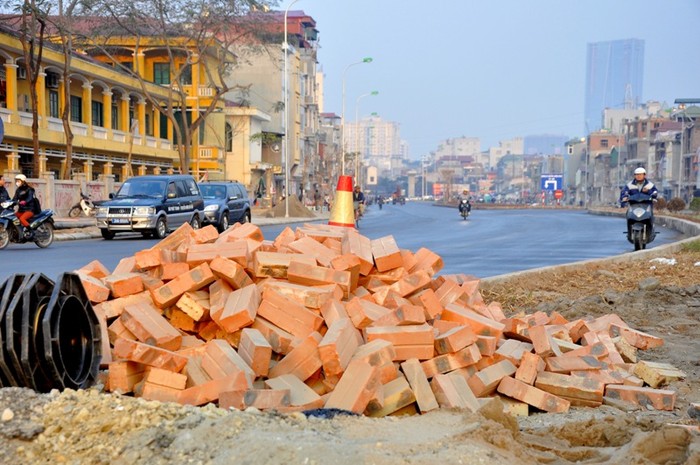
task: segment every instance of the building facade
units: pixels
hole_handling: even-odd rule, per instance
[[[607,108],[620,109],[625,108],[630,109],[637,108],[643,99],[644,41],[639,39],[627,39],[601,42],[589,43],[587,49],[585,102],[584,117],[585,117],[584,134],[588,134],[603,128],[603,110]]]

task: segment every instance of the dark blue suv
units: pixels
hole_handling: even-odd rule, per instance
[[[237,182],[206,182],[199,185],[204,201],[204,224],[211,224],[217,227],[221,231],[225,231],[233,222],[245,223],[251,221],[251,209],[250,202],[247,191],[243,185]]]

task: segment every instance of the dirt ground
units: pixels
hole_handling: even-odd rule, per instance
[[[509,316],[518,312],[557,311],[569,318],[617,313],[632,327],[660,336],[666,343],[660,348],[639,353],[641,359],[669,363],[685,372],[687,377],[666,387],[677,391],[676,409],[672,412],[621,409],[605,405],[599,408],[573,408],[566,414],[531,413],[528,418],[506,416],[496,400],[476,414],[445,409],[420,416],[389,417],[381,419],[343,415],[327,418],[301,414],[283,415],[253,411],[225,411],[210,405],[202,408],[186,407],[102,393],[99,386],[86,391],[39,394],[27,389],[11,388],[0,389],[0,464],[9,464],[298,464],[573,464],[700,464],[700,435],[675,425],[699,425],[686,413],[690,403],[700,403],[700,252],[685,250],[654,261],[644,260],[630,264],[591,265],[565,274],[550,273],[516,279],[481,289],[486,302],[501,301]]]

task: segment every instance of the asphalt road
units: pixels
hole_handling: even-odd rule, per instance
[[[466,221],[459,216],[456,208],[435,207],[428,204],[408,202],[405,206],[386,204],[381,211],[375,204],[369,208],[360,223],[360,232],[372,239],[393,234],[399,247],[415,251],[421,247],[427,247],[442,256],[445,263],[442,273],[463,273],[485,277],[544,266],[634,252],[624,236],[624,219],[600,216],[572,210],[474,210]],[[53,280],[62,272],[76,269],[97,258],[109,269],[113,269],[120,259],[152,246],[158,241],[137,236],[119,236],[113,241],[98,239],[56,242],[46,249],[40,249],[33,244],[12,244],[0,252],[0,283],[14,273],[42,272]],[[679,233],[661,227],[661,233],[650,247],[683,239]],[[286,225],[262,226],[265,238],[273,239]]]

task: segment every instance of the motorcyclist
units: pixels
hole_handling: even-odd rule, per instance
[[[22,174],[18,174],[15,176],[16,190],[12,201],[17,201],[18,207],[18,211],[16,215],[24,229],[24,234],[25,238],[31,238],[32,232],[29,228],[29,221],[34,215],[33,210],[34,206],[35,192],[34,188],[28,184],[26,176]]]
[[[2,174],[0,174],[0,202],[3,202],[10,199],[9,194],[5,186],[5,181]]]
[[[462,213],[463,207],[464,209],[462,201],[465,200],[468,202],[466,204],[467,212],[471,212],[471,202],[472,198],[467,189],[463,189],[462,193],[458,198],[458,208],[460,213]]]
[[[634,172],[634,179],[628,183],[622,188],[620,196],[620,203],[622,207],[626,206],[630,196],[641,193],[648,194],[652,199],[656,199],[658,195],[658,191],[655,185],[646,178],[646,170],[642,167],[637,167]]]
[[[365,202],[365,197],[359,185],[355,185],[353,193],[353,204],[356,214],[362,214],[362,209]]]
[[[382,195],[379,195],[377,198],[377,203],[381,211],[384,203],[384,199]]]

